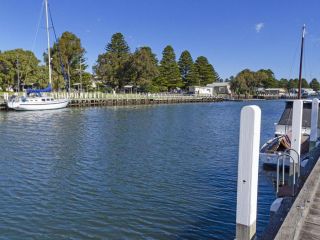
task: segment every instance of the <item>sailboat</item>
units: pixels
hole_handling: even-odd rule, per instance
[[[16,110],[25,111],[46,110],[59,109],[67,107],[69,100],[67,99],[55,99],[54,97],[42,95],[42,93],[47,93],[52,91],[52,86],[51,88],[52,80],[51,58],[50,51],[50,38],[49,27],[48,6],[48,0],[45,0],[46,25],[47,38],[48,50],[48,59],[49,79],[49,83],[46,89],[26,89],[26,96],[18,97],[13,96],[8,100],[7,104],[8,108]]]
[[[260,159],[265,167],[276,167],[279,155],[279,153],[290,151],[291,147],[292,129],[293,102],[293,100],[290,100],[286,102],[284,110],[279,121],[275,126],[275,137],[266,142],[260,149]],[[301,156],[301,165],[304,159],[308,159],[309,145],[310,141],[311,121],[311,117],[312,101],[307,99],[303,101],[302,133]],[[302,80],[302,72],[303,54],[304,46],[305,30],[306,28],[304,24],[302,31],[300,61],[299,78],[298,99],[302,98],[301,90]],[[291,162],[285,161],[285,166],[289,166]],[[320,114],[319,112],[318,120],[320,121]],[[319,126],[317,131],[320,132]]]

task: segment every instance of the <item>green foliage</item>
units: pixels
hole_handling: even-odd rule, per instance
[[[198,76],[198,85],[203,86],[215,82],[219,80],[219,76],[218,75],[215,71],[213,67],[208,61],[206,57],[202,56],[201,56],[197,58],[194,65]]]
[[[159,74],[158,66],[157,65],[158,61],[152,51],[150,47],[142,47],[137,49],[134,53],[130,58],[129,62],[128,75],[128,81],[135,86],[140,88],[140,90],[145,91],[149,91],[149,89],[154,89],[152,86],[153,82]]]
[[[273,71],[269,69],[265,70],[266,69],[262,69],[253,74],[255,75],[255,77],[257,80],[257,84],[264,87],[265,88],[277,88],[278,86],[278,82],[274,76],[274,75]]]
[[[283,88],[287,90],[289,90],[289,81],[287,79],[281,78],[283,79],[280,79],[278,83],[278,87]]]
[[[183,87],[184,84],[183,84],[178,65],[176,61],[176,56],[172,47],[173,46],[167,45],[169,46],[166,46],[162,53],[163,57],[160,63],[160,67],[159,68],[160,74],[158,78],[155,82],[157,86],[158,85],[160,89],[169,89],[167,90],[173,89],[177,87]]]
[[[193,64],[190,69],[190,71],[187,76],[186,78],[187,86],[193,86],[200,85],[200,77],[199,73],[195,64]]]
[[[256,72],[252,71],[248,69],[246,69],[238,73],[238,74],[235,78],[231,80],[231,87],[234,92],[241,94],[248,93],[255,94],[257,89],[257,88],[261,87],[268,88],[274,88],[279,86],[279,82],[275,79],[274,74],[270,69],[264,70],[266,69],[262,69]]]
[[[82,72],[81,79],[79,79],[79,83],[83,84],[82,85],[82,89],[85,91],[91,91],[92,89],[92,74],[87,72],[84,72],[83,74]]]
[[[68,79],[70,78],[70,87],[72,87],[74,83],[79,83],[80,73],[79,74],[80,65],[81,63],[81,69],[84,70],[87,68],[84,57],[85,51],[81,44],[81,40],[74,34],[70,32],[64,32],[58,40],[51,49],[52,66],[53,74],[53,87],[56,89],[64,88],[66,84],[64,80],[61,66],[60,57],[64,68],[65,73]],[[47,54],[44,54],[46,63],[48,63]]]
[[[193,85],[193,81],[194,82],[190,76],[191,72],[193,75],[195,71],[193,60],[189,51],[186,50],[182,52],[178,62],[179,69],[183,82],[186,88],[187,87]]]
[[[20,85],[25,84],[29,85],[34,84],[38,85],[43,86],[47,84],[47,76],[44,75],[42,67],[39,66],[40,61],[36,58],[33,52],[20,49],[16,49],[12,50],[6,51],[0,53],[0,87],[5,90],[8,86],[17,89],[18,85],[18,78],[20,81]]]
[[[302,84],[302,88],[309,88],[309,85],[306,79],[305,80],[303,77],[302,82],[301,86]]]
[[[237,94],[246,94],[249,89],[247,85],[246,79],[241,75],[238,74],[235,78],[230,81],[230,84],[231,90]]]
[[[106,48],[106,52],[108,52],[116,54],[119,58],[125,55],[129,55],[130,53],[130,49],[122,33],[116,33],[112,35],[111,42],[107,44]]]
[[[290,79],[288,83],[288,89],[298,88],[299,87],[299,83],[298,79]]]
[[[319,81],[315,78],[313,78],[310,83],[309,85],[310,87],[311,88],[315,91],[319,91],[320,87],[320,85]]]
[[[110,86],[115,89],[123,87],[127,83],[128,69],[128,65],[130,57],[130,51],[129,47],[124,38],[124,36],[120,33],[116,33],[111,37],[111,42],[107,44],[106,48],[106,52],[98,56],[97,64],[93,67],[94,71],[100,80],[102,80],[105,84]]]

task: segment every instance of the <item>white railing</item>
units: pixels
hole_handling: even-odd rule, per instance
[[[214,99],[218,96],[200,95],[184,95],[180,94],[158,93],[147,93],[125,94],[119,94],[96,92],[74,92],[70,93],[64,92],[53,92],[51,93],[44,93],[44,95],[48,95],[60,99],[67,98],[71,100],[129,100],[153,100],[166,101],[179,100],[183,101],[190,100],[199,100],[205,98],[209,98]],[[11,95],[15,95],[22,96],[26,94],[23,92],[18,92],[20,93],[15,92],[16,93],[0,93],[0,100],[6,101]]]

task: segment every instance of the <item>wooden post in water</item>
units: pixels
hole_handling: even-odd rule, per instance
[[[259,154],[260,136],[261,114],[260,107],[252,105],[243,107],[241,111],[240,126],[239,148],[238,169],[237,196],[236,234],[236,240],[250,240],[255,236],[256,232],[257,199],[258,185]]]
[[[302,125],[303,105],[303,100],[294,100],[293,106],[292,125],[292,131],[291,148],[295,150],[296,151],[290,151],[290,155],[294,161],[294,163],[290,164],[289,179],[289,185],[292,185],[291,186],[295,184],[295,177],[294,177],[297,171],[300,167],[298,164],[298,158],[297,153],[298,153],[300,157],[301,149],[301,141]],[[292,166],[295,165],[295,167]]]
[[[319,105],[319,100],[318,98],[314,98],[312,102],[312,106],[311,121],[311,125],[310,142],[310,149],[314,148],[315,146],[315,144],[318,138],[318,123]]]

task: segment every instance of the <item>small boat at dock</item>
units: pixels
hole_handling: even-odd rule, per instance
[[[49,83],[46,89],[26,89],[26,96],[19,97],[14,95],[9,98],[7,102],[8,108],[13,109],[19,111],[27,111],[44,110],[48,110],[59,109],[67,107],[69,100],[67,99],[56,99],[51,96],[42,95],[42,93],[50,93],[52,90],[51,86],[52,82],[51,56],[50,55],[50,42],[49,25],[48,0],[45,0],[46,26],[47,37],[48,49],[48,67]]]
[[[287,100],[285,106],[285,108],[280,118],[279,122],[275,124],[275,137],[269,140],[261,147],[260,152],[260,161],[262,161],[264,167],[276,168],[279,155],[280,154],[290,150],[291,148],[292,119],[293,107],[293,100]],[[303,160],[306,160],[308,157],[310,139],[311,125],[312,100],[305,99],[303,102],[303,108],[301,146],[301,164],[303,164]],[[285,161],[285,166],[288,167],[291,161]],[[317,119],[320,123],[320,114]],[[318,131],[320,132],[319,126]]]
[[[291,149],[292,124],[293,112],[293,100],[286,102],[285,108],[279,121],[275,126],[275,137],[266,142],[260,149],[260,159],[263,163],[263,167],[277,167],[279,156],[284,153],[289,153],[294,149]],[[301,139],[301,152],[297,153],[300,160],[300,164],[305,164],[304,160],[308,158],[310,138],[311,124],[312,100],[303,100]],[[305,28],[305,24],[302,29],[301,53],[300,56],[299,82],[298,95],[298,99],[302,99],[302,72],[303,54],[304,46]],[[284,161],[285,168],[290,166],[291,158],[290,161]],[[320,122],[319,114],[318,116],[318,122]],[[318,127],[318,133],[319,131],[319,125]]]

